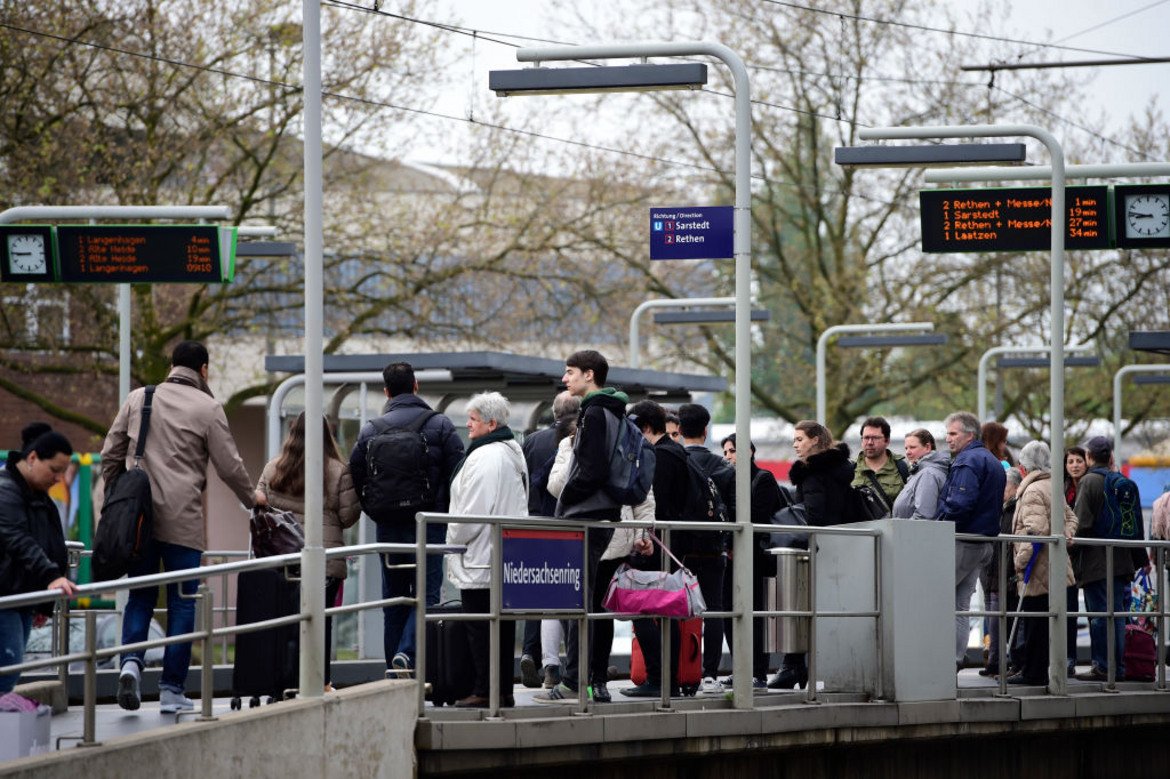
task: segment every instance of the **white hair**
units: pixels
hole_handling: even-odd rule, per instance
[[[498,426],[507,426],[510,408],[507,398],[498,392],[490,391],[473,395],[467,403],[466,409],[469,415],[472,411],[476,411],[484,422],[496,421]]]
[[[1041,441],[1031,441],[1022,448],[1019,457],[1019,463],[1029,472],[1036,471],[1051,472],[1051,461],[1050,450],[1047,444]]]

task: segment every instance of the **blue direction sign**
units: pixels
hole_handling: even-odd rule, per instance
[[[502,543],[502,609],[510,611],[545,610],[584,611],[584,532],[579,530],[548,530],[529,528],[506,528],[501,529]]]
[[[685,206],[650,208],[650,260],[701,259],[721,259],[734,257],[734,208],[729,206]]]

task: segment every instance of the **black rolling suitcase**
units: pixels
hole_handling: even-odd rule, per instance
[[[470,651],[467,641],[466,623],[455,620],[427,621],[426,628],[426,680],[430,687],[429,699],[436,706],[451,705],[456,701],[471,694],[474,685],[475,673]],[[446,604],[428,609],[428,614],[461,613],[461,604]]]
[[[258,706],[263,695],[270,702],[282,699],[285,690],[297,688],[299,671],[299,627],[296,623],[261,631],[237,634],[234,660],[232,709],[240,709],[242,697],[248,696],[250,707]],[[244,571],[238,575],[236,624],[257,622],[297,613],[300,606],[299,583],[286,580],[283,570]]]

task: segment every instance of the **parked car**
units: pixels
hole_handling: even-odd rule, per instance
[[[25,661],[52,657],[54,623],[50,618],[44,625],[32,629],[25,653]],[[98,613],[96,620],[97,649],[106,649],[120,644],[120,620],[117,614],[112,612]],[[69,621],[69,653],[83,652],[85,648],[85,618],[83,614],[71,614]],[[152,647],[145,652],[145,666],[162,666],[164,647]],[[159,623],[152,619],[149,630],[149,640],[165,638],[165,632]],[[97,668],[116,668],[117,657],[106,657],[99,660]],[[69,671],[80,671],[84,669],[84,662],[71,662]]]

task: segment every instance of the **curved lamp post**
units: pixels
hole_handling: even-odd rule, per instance
[[[1061,143],[1049,132],[1037,125],[1020,125],[917,126],[870,128],[859,129],[858,136],[864,140],[1031,137],[1042,143],[1049,153],[1051,169],[1050,310],[1051,345],[1050,364],[1050,445],[1052,462],[1064,462],[1064,329],[1065,323],[1064,300],[1064,267],[1067,226],[1065,157]],[[1066,648],[1065,633],[1059,629],[1065,618],[1064,602],[1058,602],[1051,625],[1049,690],[1054,694],[1062,695],[1067,693],[1067,680],[1062,662]],[[1051,479],[1051,507],[1050,521],[1053,528],[1062,527],[1064,504],[1062,479]],[[1058,591],[1065,575],[1065,560],[1061,553],[1052,556],[1050,579],[1052,592]]]
[[[1009,354],[1047,355],[1051,350],[1047,347],[1014,347],[1005,345],[991,348],[984,352],[979,361],[977,376],[977,411],[980,422],[988,421],[986,389],[988,367],[992,357]],[[1074,346],[1066,346],[1064,351],[1068,353],[1080,353],[1092,351],[1093,347],[1090,343]]]
[[[1122,380],[1124,376],[1135,373],[1157,373],[1170,372],[1170,363],[1164,364],[1133,364],[1124,366],[1117,370],[1113,379],[1113,425],[1114,447],[1115,451],[1119,450],[1121,439]]]
[[[835,336],[847,333],[869,334],[883,332],[932,332],[935,325],[931,322],[909,323],[848,324],[831,326],[821,333],[818,339],[816,349],[816,420],[823,425],[826,421],[826,350],[829,340]]]

